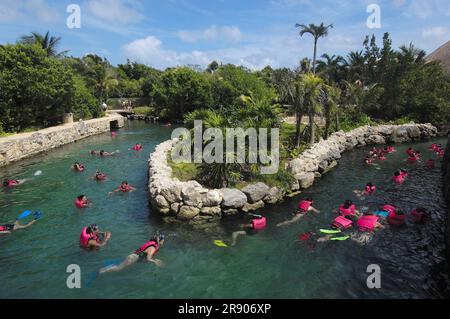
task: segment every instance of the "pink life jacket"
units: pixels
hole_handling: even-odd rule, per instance
[[[343,230],[347,229],[351,227],[353,223],[352,221],[342,216],[338,216],[333,222],[331,227],[335,227],[341,230]]]
[[[145,252],[148,248],[153,246],[155,249],[155,254],[158,252],[159,248],[159,246],[157,242],[153,241],[148,241],[138,249],[135,252],[135,254],[139,255],[141,258]]]
[[[85,202],[82,200],[80,200],[77,198],[74,203],[76,207],[80,209],[85,208]]]
[[[81,233],[80,238],[80,246],[84,248],[88,248],[89,246],[89,242],[90,240],[94,240],[98,241],[98,237],[87,233],[87,231],[88,227],[84,227]]]
[[[355,215],[356,206],[353,204],[348,208],[344,208],[344,205],[342,205],[339,207],[339,211],[342,216],[344,217],[348,216],[352,216]]]
[[[416,156],[412,156],[408,157],[407,161],[412,164],[417,162],[418,161],[418,157]]]
[[[358,220],[357,224],[360,230],[360,231],[369,232],[373,231],[375,228],[375,226],[378,221],[378,217],[376,216],[368,215],[364,215]]]
[[[11,187],[19,185],[19,182],[16,180],[8,180],[8,187]]]
[[[406,215],[398,215],[394,212],[393,212],[389,214],[388,219],[387,219],[389,224],[393,226],[401,226],[405,224]]]
[[[302,200],[304,201],[301,201],[298,207],[298,209],[303,211],[307,213],[310,208],[312,204],[313,203],[306,200]]]
[[[397,176],[394,176],[393,179],[394,183],[399,184],[403,184],[405,180],[405,175],[401,175]]]
[[[120,190],[125,193],[130,191],[130,186],[128,183],[124,188],[121,184],[120,186]]]
[[[384,211],[388,212],[390,214],[395,214],[396,212],[396,207],[395,207],[391,205],[385,205],[381,207],[381,210]]]
[[[132,149],[136,151],[140,151],[144,148],[140,145],[135,145]]]
[[[376,187],[374,184],[373,186],[369,187],[371,186],[366,186],[365,189],[365,194],[371,194],[376,192]]]
[[[252,221],[252,225],[253,229],[258,231],[264,229],[266,226],[266,222],[267,222],[265,217],[263,217],[259,219],[253,219]]]

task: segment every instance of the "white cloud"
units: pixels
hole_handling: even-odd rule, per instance
[[[29,19],[29,17],[33,17],[33,19],[36,19],[41,22],[48,23],[54,22],[59,18],[59,13],[53,8],[47,4],[45,0],[17,0],[15,1],[4,1],[0,2],[0,23],[5,22],[10,22],[15,21],[19,19]]]
[[[87,10],[91,13],[96,17],[102,20],[114,23],[127,24],[139,21],[143,19],[143,15],[137,11],[135,7],[136,3],[134,1],[126,0],[88,0],[86,4]]]
[[[161,40],[153,36],[149,36],[145,38],[134,41],[125,45],[122,49],[124,57],[138,62],[147,64],[160,69],[164,69],[170,67],[191,64],[196,64],[206,67],[211,61],[216,60],[225,63],[231,63],[244,66],[253,69],[261,69],[268,65],[275,67],[287,66],[295,68],[302,57],[312,55],[312,41],[300,39],[295,33],[287,36],[264,36],[259,39],[255,38],[253,43],[247,44],[241,44],[221,49],[200,51],[183,52],[179,52],[165,48]],[[319,55],[331,48],[336,51],[347,52],[358,47],[359,43],[349,36],[341,36],[337,35],[323,40],[319,45]]]
[[[448,35],[450,34],[450,30],[446,27],[440,26],[436,26],[438,27],[434,27],[423,30],[421,36],[421,46],[427,49],[428,49],[429,53],[433,50],[447,42],[449,39]]]
[[[178,37],[183,41],[191,43],[202,41],[211,41],[224,40],[228,42],[239,42],[242,38],[242,33],[238,27],[234,26],[224,26],[218,27],[214,25],[210,27],[203,30],[190,31],[186,30],[182,30],[177,33]]]

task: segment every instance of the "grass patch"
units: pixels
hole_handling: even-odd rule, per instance
[[[171,160],[168,160],[168,164],[172,169],[173,176],[177,178],[181,181],[186,182],[191,180],[195,180],[197,175],[198,167],[196,164],[192,163],[175,163]]]
[[[152,107],[146,106],[140,106],[142,107],[137,107],[133,108],[134,113],[138,115],[141,115],[150,116],[154,114],[154,109]]]

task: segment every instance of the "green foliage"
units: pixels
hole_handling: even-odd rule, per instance
[[[141,106],[143,107],[137,107],[133,108],[134,113],[138,115],[142,115],[149,116],[154,115],[155,111],[154,108],[146,106]]]
[[[63,114],[72,110],[74,97],[74,83],[73,74],[70,69],[65,68],[61,61],[47,56],[47,52],[37,45],[28,45],[21,44],[0,46],[0,102],[0,116],[2,120],[3,129],[9,132],[17,132],[31,126],[38,127],[45,127],[57,124],[61,122]]]
[[[75,77],[74,86],[74,91],[73,112],[75,120],[81,119],[86,120],[94,117],[98,117],[101,115],[102,111],[100,104],[94,97],[86,86],[83,80],[79,77]]]
[[[182,119],[184,115],[197,109],[203,108],[211,105],[211,93],[210,84],[203,75],[186,67],[168,69],[162,74],[160,80],[153,85],[153,98],[162,117],[166,117],[170,119]]]
[[[196,179],[198,172],[198,167],[196,164],[192,163],[175,163],[169,159],[168,163],[172,170],[172,174],[177,177],[180,181],[188,181]]]

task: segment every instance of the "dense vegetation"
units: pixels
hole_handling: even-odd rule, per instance
[[[360,51],[351,52],[345,57],[325,54],[316,59],[320,39],[328,35],[333,26],[296,24],[301,37],[311,35],[314,39],[314,59],[303,58],[296,69],[266,67],[256,72],[241,66],[213,62],[203,71],[198,65],[170,68],[160,71],[142,64],[129,61],[116,67],[103,58],[93,54],[81,58],[67,57],[67,52],[58,52],[57,46],[61,39],[35,33],[21,38],[18,43],[0,46],[0,132],[17,132],[34,127],[39,128],[60,123],[64,112],[74,112],[76,119],[102,116],[101,104],[106,101],[133,100],[137,113],[156,116],[171,122],[184,121],[191,126],[194,119],[203,119],[207,126],[223,130],[227,127],[281,127],[282,160],[294,157],[310,144],[338,130],[348,130],[361,125],[391,121],[401,123],[412,121],[437,124],[450,122],[450,80],[438,63],[425,62],[425,52],[410,45],[395,50],[387,32],[379,45],[374,35],[366,38]],[[216,187],[232,184],[244,179],[259,179],[257,165],[225,165],[206,164],[192,169],[204,182]],[[285,186],[291,177],[283,172],[272,178]],[[283,123],[282,119],[289,115],[295,117],[295,125]],[[316,125],[316,115],[325,119],[325,125]],[[301,121],[305,116],[309,119],[307,124]]]

